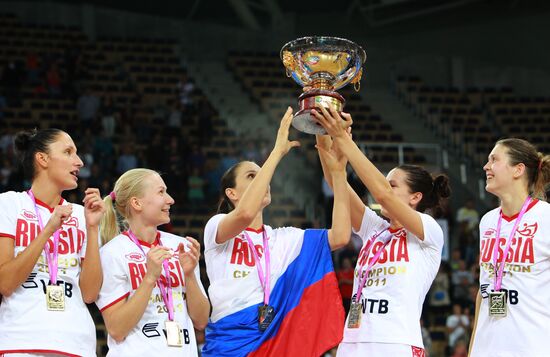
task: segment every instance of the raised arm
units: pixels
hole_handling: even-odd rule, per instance
[[[332,251],[343,247],[347,245],[351,238],[350,203],[347,185],[347,180],[346,169],[347,161],[346,157],[336,150],[332,150],[328,151],[323,148],[318,146],[318,150],[324,155],[325,167],[330,176],[334,193],[334,200],[332,216],[332,226],[328,231],[328,239]]]
[[[38,235],[21,253],[14,257],[14,240],[9,238],[0,238],[0,294],[6,297],[10,296],[21,284],[25,282],[31,272],[36,264],[49,238],[53,235],[55,231],[61,227],[63,221],[70,217],[72,213],[72,205],[58,205],[55,208],[48,222],[43,229]]]
[[[105,205],[99,194],[99,190],[95,188],[88,188],[85,192],[84,202],[87,234],[86,255],[82,262],[82,270],[80,276],[79,282],[84,302],[91,303],[97,299],[102,283],[102,271],[101,262],[99,254],[99,245],[98,241],[99,231],[99,223],[105,211]]]
[[[361,227],[362,221],[363,216],[365,211],[365,205],[361,199],[351,186],[347,182],[347,187],[349,195],[350,202],[350,206],[351,224],[355,231],[359,231]],[[325,154],[322,150],[318,150],[324,177],[327,182],[332,189],[333,187],[332,178],[326,167],[326,161]],[[331,137],[327,135],[322,136],[318,135],[316,137],[317,147],[323,148],[327,151],[329,151],[333,145]]]
[[[261,210],[262,201],[267,191],[276,168],[280,161],[292,148],[301,145],[296,141],[289,141],[288,137],[289,133],[289,129],[293,116],[291,107],[289,107],[286,112],[281,121],[274,147],[269,156],[244,193],[234,210],[227,214],[219,223],[216,238],[216,243],[221,244],[233,238],[249,226]]]
[[[384,207],[386,211],[390,214],[392,219],[396,220],[421,240],[424,240],[424,231],[422,221],[420,215],[411,207],[401,200],[395,195],[391,186],[384,176],[361,151],[346,132],[346,128],[352,125],[352,119],[350,114],[344,113],[341,115],[332,108],[329,113],[324,107],[320,107],[321,114],[314,110],[312,112],[320,123],[327,131],[344,154],[348,159],[358,176],[378,203]]]

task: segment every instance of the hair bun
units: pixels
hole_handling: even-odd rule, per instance
[[[449,178],[445,175],[441,174],[441,175],[436,176],[434,180],[434,191],[438,196],[442,198],[446,198],[450,197],[451,193],[450,183]]]
[[[32,140],[36,135],[38,130],[34,129],[30,131],[21,131],[16,134],[14,138],[14,146],[16,150],[16,152],[21,153],[23,153],[27,151],[30,147]]]

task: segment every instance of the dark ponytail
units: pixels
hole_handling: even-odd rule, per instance
[[[413,192],[422,192],[422,198],[415,209],[420,212],[424,212],[428,209],[437,210],[440,206],[442,199],[450,197],[451,193],[449,178],[445,175],[441,174],[434,177],[426,170],[420,166],[412,165],[400,165],[397,168],[407,173],[407,183],[412,193]]]
[[[226,188],[234,188],[236,185],[236,177],[238,169],[244,161],[243,161],[234,165],[227,170],[223,175],[221,179],[220,190],[220,197],[218,205],[217,213],[228,213],[232,211],[235,207],[231,200],[227,196],[225,192]]]
[[[55,139],[64,131],[50,127],[49,129],[40,130],[34,129],[30,131],[21,131],[16,134],[14,140],[14,144],[15,152],[22,168],[26,179],[33,180],[36,174],[35,161],[35,153],[40,152],[49,153],[49,145],[57,140]]]

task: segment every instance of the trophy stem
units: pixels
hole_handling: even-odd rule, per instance
[[[329,80],[328,80],[324,78],[319,78],[312,80],[311,85],[312,88],[322,90],[332,90],[334,89]]]

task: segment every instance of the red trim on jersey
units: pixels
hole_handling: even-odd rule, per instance
[[[51,212],[49,213],[53,213],[54,209],[54,207],[51,207],[47,204],[40,200],[36,197],[35,196],[35,200],[36,204],[42,206],[46,208]],[[58,205],[62,205],[64,201],[65,200],[61,197],[60,201],[59,201]]]
[[[51,353],[60,354],[65,356],[74,357],[79,357],[81,356],[65,352],[55,350],[35,349],[28,349],[26,350],[2,350],[1,349],[0,354],[22,353]],[[8,357],[10,356],[5,356]]]
[[[149,243],[138,239],[138,242],[143,246],[150,248],[154,246],[160,245],[160,233],[158,230],[155,239],[156,240],[152,243]],[[129,235],[128,235],[127,231],[121,233],[126,236],[130,239]],[[138,238],[137,235],[136,238]]]
[[[389,232],[393,234],[401,230],[402,228],[403,230],[403,227],[395,228],[390,228],[392,227],[388,228]]]
[[[15,237],[16,236],[12,235],[5,233],[0,233],[0,238],[7,238],[14,239],[15,241]]]
[[[262,227],[259,229],[254,229],[250,227],[248,227],[244,230],[249,231],[256,233],[262,233],[264,230],[263,224]]]
[[[119,302],[124,299],[128,297],[130,293],[128,292],[119,298],[108,304],[102,308],[101,307],[100,312],[102,312],[108,308]]]
[[[502,208],[500,212],[500,213],[502,216],[502,218],[509,222],[516,219],[518,216],[519,212],[510,217],[507,216],[502,213]],[[528,206],[525,212],[527,212],[540,200],[536,199],[533,199],[531,203]]]

